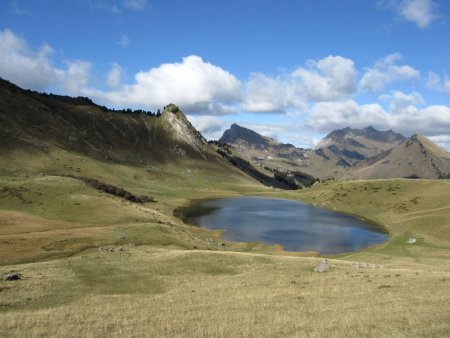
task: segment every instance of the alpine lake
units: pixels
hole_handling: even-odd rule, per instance
[[[355,251],[383,242],[388,239],[388,234],[378,225],[359,218],[291,200],[260,197],[248,196],[207,200],[194,203],[183,210],[183,218],[190,223],[213,230],[225,230],[221,236],[224,240],[238,242],[259,242],[282,245],[287,251],[315,251],[321,254],[336,254]]]

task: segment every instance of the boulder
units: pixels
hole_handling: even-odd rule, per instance
[[[328,272],[330,268],[329,264],[327,259],[324,259],[318,266],[314,268],[314,272],[320,272],[320,273],[324,272]]]

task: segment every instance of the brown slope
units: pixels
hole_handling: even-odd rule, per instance
[[[90,156],[99,159],[105,159],[132,164],[141,164],[155,161],[160,162],[177,159],[183,156],[205,159],[207,154],[211,153],[213,157],[218,158],[207,145],[206,141],[191,125],[176,105],[169,105],[160,117],[140,111],[113,111],[93,103],[90,99],[44,94],[22,89],[7,81],[0,79],[0,151],[7,152],[19,149],[31,152],[48,152],[54,149],[62,149]]]
[[[354,129],[348,128],[336,130],[327,135],[319,144],[316,149],[321,151],[326,156],[332,159],[335,159],[338,164],[342,166],[354,164],[358,162],[378,155],[394,147],[406,139],[403,135],[395,133],[391,130],[385,131],[379,131],[370,126],[363,129]]]
[[[450,178],[450,153],[438,146],[422,135],[416,134],[372,161],[366,161],[358,165],[354,168],[350,169],[349,174],[350,178],[369,179],[396,178],[420,178],[433,179]]]

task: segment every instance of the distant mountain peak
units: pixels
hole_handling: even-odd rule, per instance
[[[264,148],[271,144],[276,143],[273,139],[262,135],[250,129],[240,126],[234,122],[227,131],[225,131],[223,135],[219,140],[220,142],[229,144],[233,145],[245,143],[248,146],[259,148]]]

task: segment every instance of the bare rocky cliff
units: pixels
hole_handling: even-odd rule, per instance
[[[202,136],[200,132],[196,130],[194,126],[190,123],[182,111],[175,104],[170,104],[166,106],[160,118],[165,127],[172,132],[173,138],[177,140],[188,144],[189,145],[204,158],[206,158],[205,149],[208,145],[206,139]]]

